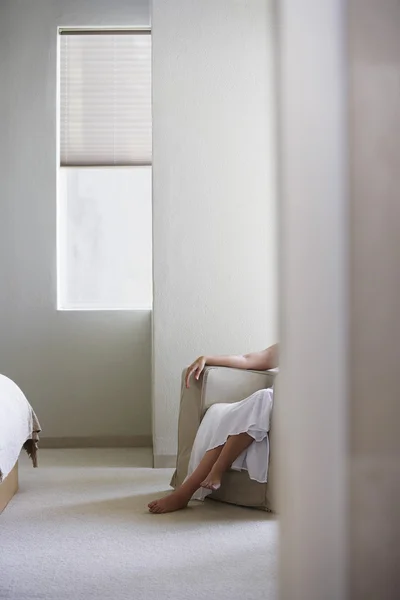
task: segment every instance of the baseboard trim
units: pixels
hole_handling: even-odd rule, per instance
[[[129,448],[133,447],[142,448],[152,448],[152,435],[146,436],[87,436],[65,437],[40,437],[39,448],[48,449],[64,449],[97,448]]]
[[[154,455],[153,460],[154,468],[175,468],[176,466],[177,455]]]

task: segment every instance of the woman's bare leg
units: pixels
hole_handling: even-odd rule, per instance
[[[161,513],[172,512],[186,507],[194,493],[201,487],[201,483],[209,474],[214,464],[217,460],[223,449],[222,445],[217,448],[207,451],[196,469],[186,481],[173,492],[163,498],[151,502],[148,506],[151,513]]]
[[[254,440],[248,433],[242,433],[241,434],[230,436],[227,441],[204,481],[201,482],[201,487],[213,490],[217,490],[220,486],[223,473],[229,469],[233,463],[240,455]]]

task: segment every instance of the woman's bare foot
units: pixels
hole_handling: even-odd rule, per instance
[[[172,492],[172,493],[158,500],[149,503],[148,507],[150,512],[154,514],[173,512],[182,509],[186,507],[190,499],[188,499],[186,495],[181,494],[178,492]]]
[[[201,487],[215,491],[219,489],[221,485],[221,476],[223,475],[216,471],[212,470],[211,471],[204,481],[201,483]]]

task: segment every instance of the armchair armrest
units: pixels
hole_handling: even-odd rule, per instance
[[[265,371],[252,371],[222,367],[207,367],[204,372],[201,391],[201,404],[202,416],[211,405],[217,403],[230,403],[240,401],[261,389],[267,388],[272,386],[277,370]]]

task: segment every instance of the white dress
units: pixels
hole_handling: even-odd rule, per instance
[[[273,392],[272,388],[260,390],[240,402],[232,403],[220,403],[212,405],[206,413],[199,427],[192,450],[188,470],[188,478],[197,467],[207,451],[225,444],[229,436],[235,435],[246,432],[255,439],[250,445],[234,462],[231,468],[238,471],[247,470],[250,478],[264,484],[267,480],[269,455],[269,446],[268,433],[270,426],[271,413],[273,404]],[[193,496],[192,500],[203,500],[212,491],[201,487]]]

